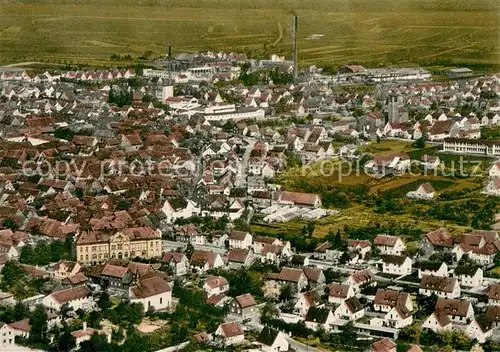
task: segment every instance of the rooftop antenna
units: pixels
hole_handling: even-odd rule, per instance
[[[298,20],[296,15],[293,15],[292,40],[292,52],[293,58],[294,72],[294,76],[296,79],[298,75],[297,56],[297,32]]]

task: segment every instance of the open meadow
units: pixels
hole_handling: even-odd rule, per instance
[[[111,54],[128,55],[137,58],[151,51],[151,57],[164,55],[168,45],[172,45],[174,54],[204,50],[244,51],[263,58],[275,52],[291,57],[291,14],[297,14],[299,19],[299,58],[302,65],[315,64],[340,65],[348,63],[360,63],[369,66],[418,64],[438,68],[456,65],[467,65],[473,68],[489,70],[500,63],[500,3],[495,0],[434,1],[400,0],[276,0],[247,2],[240,0],[82,0],[76,1],[64,0],[24,1],[0,0],[0,64],[21,62],[84,63],[108,65],[131,65],[134,61],[110,62]],[[318,34],[317,40],[309,40],[312,34]]]

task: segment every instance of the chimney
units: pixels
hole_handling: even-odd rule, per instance
[[[296,15],[294,15],[293,18],[292,47],[293,55],[294,75],[295,79],[298,75],[298,71],[297,60],[298,62],[297,53],[297,30],[298,20]]]

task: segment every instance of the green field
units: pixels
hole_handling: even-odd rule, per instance
[[[500,2],[496,0],[356,0],[270,0],[266,1],[218,0],[32,0],[18,1],[0,0],[0,64],[20,62],[85,63],[109,65],[132,65],[131,61],[119,63],[109,61],[111,54],[131,55],[134,59],[149,51],[158,56],[164,54],[168,45],[172,45],[174,54],[204,50],[244,51],[261,58],[277,52],[291,57],[291,14],[297,14],[299,19],[299,56],[301,65],[326,64],[336,66],[348,63],[360,63],[368,66],[417,64],[438,68],[460,65],[466,65],[479,70],[493,70],[500,64],[500,20],[499,16]],[[318,40],[307,40],[313,34],[324,35]]]

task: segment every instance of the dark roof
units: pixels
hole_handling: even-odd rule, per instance
[[[423,270],[432,270],[434,271],[439,269],[443,263],[443,262],[424,261],[419,263],[419,268]]]
[[[345,300],[345,303],[349,309],[353,314],[363,309],[363,306],[357,297],[353,296]]]
[[[276,339],[279,333],[279,331],[270,327],[265,326],[263,330],[260,333],[257,339],[257,341],[267,346],[272,346],[272,345]]]
[[[464,275],[471,276],[475,275],[479,267],[475,265],[461,265],[457,267],[454,272],[457,275]]]
[[[328,316],[331,311],[329,309],[323,308],[312,307],[308,310],[305,321],[314,322],[318,323],[323,324],[327,321]]]
[[[389,255],[386,255],[382,256],[382,258],[385,263],[387,263],[401,265],[404,263],[407,258],[406,256]]]

